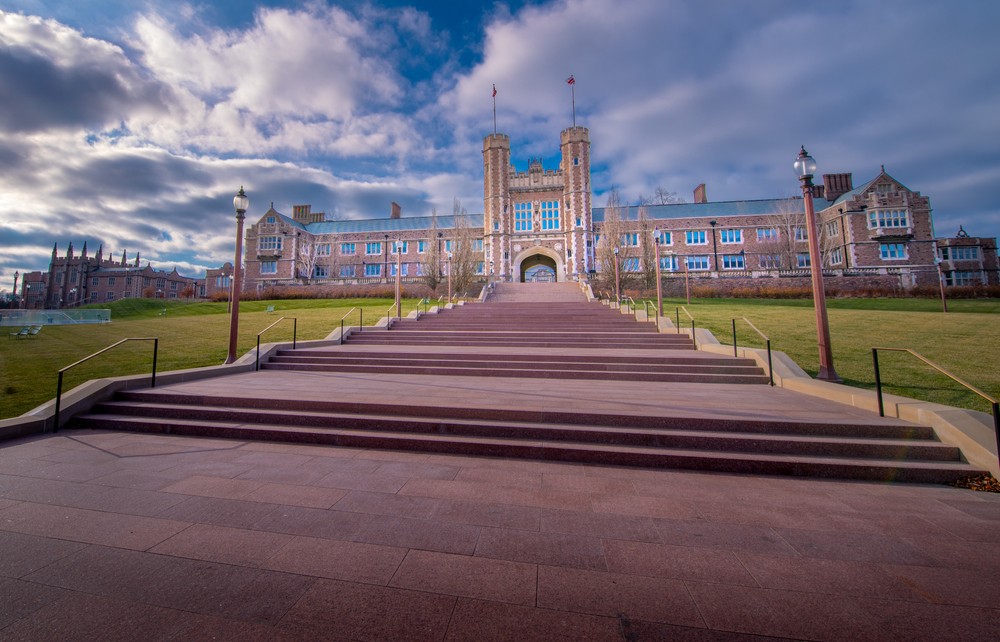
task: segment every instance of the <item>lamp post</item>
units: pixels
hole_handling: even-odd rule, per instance
[[[492,285],[494,280],[494,261],[490,259],[490,285]]]
[[[615,288],[616,300],[620,306],[621,301],[620,292],[620,283],[619,260],[619,247],[615,246],[613,249],[614,257],[615,281]]]
[[[399,238],[397,237],[395,244],[395,249],[397,257],[396,266],[395,296],[395,300],[397,312],[397,318],[401,318],[401,264],[402,246]]]
[[[452,297],[452,253],[450,250],[447,255],[448,259],[448,300],[450,304]]]
[[[713,267],[714,271],[718,272],[719,270],[718,264],[717,243],[717,239],[715,229],[717,222],[716,220],[710,220],[709,223],[711,227],[712,231],[713,249]]]
[[[18,301],[17,290],[18,282],[20,275],[19,271],[15,271],[13,286],[12,294],[12,298],[11,302],[15,310],[20,308]]]
[[[935,258],[935,265],[936,263],[939,279],[939,283],[942,306],[942,311],[947,314],[948,311],[945,290],[945,282],[943,273],[942,262],[941,258]]]
[[[655,255],[656,273],[657,308],[658,316],[663,316],[662,289],[662,284],[660,258],[660,237],[659,230],[654,228],[653,234],[654,234]]]
[[[383,236],[385,241],[384,260],[383,277],[385,283],[388,283],[388,233]]]
[[[841,381],[834,368],[823,281],[821,256],[819,245],[819,238],[813,202],[813,188],[812,179],[817,167],[815,160],[809,156],[803,145],[793,166],[800,179],[805,209],[813,293],[817,329],[819,356],[819,368],[817,379],[834,382]]]
[[[685,288],[687,305],[691,305],[691,299],[689,281],[689,257],[685,256],[684,259]]]
[[[232,364],[236,359],[239,319],[239,298],[241,286],[240,281],[241,275],[242,253],[243,229],[245,213],[249,205],[249,201],[242,186],[239,191],[234,197],[233,204],[236,213],[237,229],[235,257],[233,271],[231,306],[231,316],[230,337],[228,354],[225,364]]]

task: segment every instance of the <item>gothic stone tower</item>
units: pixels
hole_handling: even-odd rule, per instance
[[[500,280],[523,281],[527,271],[535,267],[547,268],[557,281],[581,279],[594,267],[590,183],[590,146],[588,129],[582,127],[572,127],[561,132],[561,161],[558,170],[545,170],[540,161],[531,160],[527,172],[517,172],[510,164],[510,140],[506,134],[491,134],[484,139],[484,234],[487,265],[492,267]]]

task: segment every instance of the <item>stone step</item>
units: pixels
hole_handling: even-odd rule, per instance
[[[77,418],[77,426],[248,440],[264,440],[335,445],[347,447],[400,449],[453,454],[529,458],[556,461],[588,462],[615,465],[658,467],[740,473],[802,475],[856,479],[943,483],[975,472],[969,465],[954,461],[907,460],[896,457],[886,459],[870,457],[860,458],[713,450],[566,441],[488,437],[447,434],[424,434],[377,429],[367,430],[295,426],[129,416],[114,414],[88,414]]]
[[[394,351],[353,349],[349,351],[332,348],[310,348],[308,349],[280,349],[275,352],[276,357],[312,356],[355,359],[403,358],[416,359],[442,359],[445,353],[448,360],[456,362],[490,360],[498,359],[509,362],[519,361],[530,362],[541,360],[557,360],[562,363],[596,363],[648,365],[652,366],[667,365],[700,365],[720,363],[736,366],[756,366],[754,359],[720,356],[706,358],[679,353],[659,354],[651,357],[648,353],[638,354],[599,354],[575,352],[531,353],[516,353],[508,350],[498,351],[479,350],[467,352],[419,352],[409,351],[398,353]]]

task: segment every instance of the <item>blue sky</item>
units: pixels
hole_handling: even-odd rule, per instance
[[[711,201],[792,196],[798,187],[790,166],[803,143],[818,161],[820,173],[853,172],[856,186],[876,176],[881,164],[902,183],[931,197],[937,235],[952,236],[962,224],[971,235],[1000,236],[1000,82],[1000,48],[995,38],[1000,4],[968,0],[842,0],[831,4],[772,0],[579,0],[499,2],[310,2],[5,0],[0,18],[0,289],[11,289],[14,271],[46,270],[53,243],[122,253],[195,276],[232,258],[235,226],[230,197],[243,184],[251,198],[251,221],[273,204],[281,212],[303,202],[340,219],[388,216],[390,201],[402,203],[404,217],[450,211],[455,197],[471,212],[482,212],[482,137],[493,130],[491,88],[496,83],[498,130],[510,134],[516,166],[538,156],[554,168],[560,130],[571,124],[569,74],[576,76],[577,123],[591,128],[595,204],[614,186],[631,203],[660,186],[689,200],[695,185],[705,182]]]

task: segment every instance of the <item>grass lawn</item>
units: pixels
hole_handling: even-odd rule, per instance
[[[162,302],[134,299],[111,304],[113,323],[104,325],[46,326],[36,339],[0,340],[0,418],[18,415],[54,397],[57,370],[126,337],[159,337],[159,371],[222,364],[228,349],[229,318],[225,303]],[[846,384],[873,389],[871,346],[911,348],[994,397],[1000,396],[1000,361],[995,353],[1000,337],[1000,300],[958,300],[949,302],[949,314],[941,314],[938,300],[928,299],[833,299],[828,302],[835,368]],[[746,317],[771,338],[773,350],[784,351],[813,376],[819,366],[812,302],[804,300],[696,299],[687,307],[698,327],[709,328],[724,344],[732,341],[731,319]],[[363,306],[365,326],[384,316],[393,301],[388,299],[253,301],[241,303],[239,354],[255,346],[256,334],[283,316],[298,318],[298,339],[319,339],[328,335],[352,307]],[[989,412],[989,405],[907,354],[880,353],[881,376],[887,392]],[[130,342],[69,372],[64,383],[65,391],[90,378],[149,372],[152,346],[146,342]],[[292,323],[285,320],[262,336],[262,343],[292,339]],[[741,321],[737,322],[738,344],[763,347],[763,341]],[[675,307],[685,303],[680,299],[665,299],[664,307],[673,319]],[[404,315],[417,307],[419,300],[404,300]],[[346,319],[347,325],[358,325],[357,310]],[[276,313],[265,313],[267,305],[275,305]]]
[[[0,338],[0,418],[17,416],[55,397],[58,370],[127,337],[159,337],[157,372],[221,364],[227,357],[230,321],[226,303],[159,301],[139,299],[126,299],[103,307],[112,309],[112,324],[45,326],[36,338],[9,340],[7,336]],[[324,300],[241,301],[238,355],[255,348],[257,334],[282,317],[287,318],[261,336],[261,343],[292,340],[293,317],[297,319],[297,339],[302,340],[322,339],[340,325],[340,320],[353,308],[358,307],[345,318],[345,325],[358,325],[362,309],[364,325],[371,325],[384,316],[393,303],[393,299],[362,299]],[[92,378],[151,372],[152,342],[128,342],[67,372],[64,381],[64,392]],[[420,299],[403,299],[403,316],[418,306]],[[267,305],[275,305],[275,313],[266,313]],[[18,328],[2,327],[4,335]]]
[[[1000,360],[996,351],[1000,342],[1000,300],[950,300],[948,314],[941,313],[940,301],[932,299],[828,299],[828,313],[835,369],[845,384],[871,389],[875,387],[871,347],[910,348],[995,398],[1000,397]],[[815,376],[819,363],[814,312],[811,300],[695,299],[689,307],[682,299],[664,299],[664,312],[674,319],[677,306],[684,306],[695,319],[696,327],[709,328],[721,343],[732,345],[732,319],[737,318],[737,344],[764,348],[764,341],[741,319],[745,317],[770,338],[773,350],[785,352],[811,375]],[[884,390],[889,393],[989,412],[989,403],[907,354],[879,351],[879,363]],[[681,310],[681,324],[688,327],[690,322]]]

